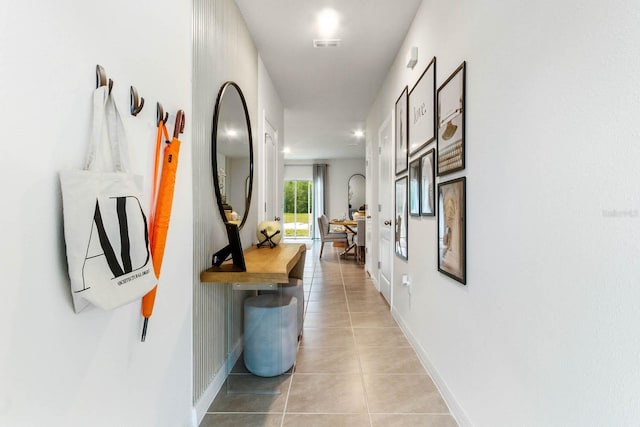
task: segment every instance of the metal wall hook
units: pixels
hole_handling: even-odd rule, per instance
[[[131,115],[136,116],[142,109],[144,105],[144,98],[138,96],[137,90],[134,86],[130,86],[130,111]]]
[[[103,67],[98,64],[97,66],[96,64],[96,88],[103,86],[105,86],[108,84],[109,89],[109,93],[110,95],[113,87],[113,80],[111,79],[107,79],[106,73]]]
[[[157,126],[160,126],[161,121],[162,122],[166,124],[168,120],[169,114],[168,112],[166,113],[165,114],[162,106],[163,105],[158,102],[157,101],[156,112],[156,118]]]

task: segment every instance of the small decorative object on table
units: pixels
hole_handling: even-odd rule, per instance
[[[280,223],[277,221],[264,221],[258,225],[256,236],[258,241],[257,248],[268,245],[270,248],[274,248],[280,241],[282,236],[281,231]]]

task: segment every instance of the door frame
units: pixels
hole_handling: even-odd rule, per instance
[[[268,119],[266,114],[266,110],[262,111],[262,122],[261,149],[262,153],[261,160],[261,165],[262,173],[260,174],[261,178],[259,183],[258,212],[258,223],[267,220],[274,220],[274,218],[266,216],[266,206],[268,194],[272,194],[272,199],[274,215],[273,216],[281,218],[281,227],[282,225],[282,216],[280,212],[281,208],[278,206],[279,194],[278,182],[279,160],[279,132],[271,123]],[[267,134],[270,134],[274,143],[273,164],[268,164],[267,147]],[[273,170],[273,181],[270,187],[268,184],[268,169]]]

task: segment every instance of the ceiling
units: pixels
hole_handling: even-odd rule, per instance
[[[367,113],[397,53],[416,12],[421,0],[392,1],[388,0],[236,0],[285,109],[285,145],[291,152],[285,154],[285,159],[328,159],[365,157],[365,139],[353,136],[356,129],[364,130]],[[332,37],[321,37],[317,22],[318,13],[327,8],[335,9],[339,17],[339,25]],[[342,39],[338,48],[313,48],[313,39],[333,38]]]

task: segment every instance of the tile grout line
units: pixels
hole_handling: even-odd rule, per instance
[[[288,388],[282,415],[280,426],[284,427],[284,423],[286,418],[289,398],[290,398],[293,382],[296,374],[297,360],[297,353],[296,355],[296,360],[292,369],[291,377]],[[319,261],[314,259],[313,264],[313,268],[311,272],[311,283],[309,287],[309,297],[314,285],[316,268]],[[304,304],[303,315],[303,326],[307,313],[308,305],[310,301],[310,297]],[[300,352],[301,343],[302,342],[298,341],[297,346],[296,353]],[[303,270],[303,299],[306,292],[304,288],[304,283],[305,275]],[[304,325],[301,333],[304,337]],[[313,256],[310,258],[313,259]]]
[[[284,427],[284,424],[287,413],[287,409],[293,383],[296,374],[297,360],[297,353],[300,351],[301,343],[299,340],[297,344],[296,355],[296,359],[293,366],[286,397],[285,402],[283,409],[282,417],[280,426]],[[309,287],[309,296],[314,285],[315,273],[317,265],[315,259],[313,262],[313,268],[311,272],[311,284]],[[306,318],[308,306],[310,298],[304,303],[303,316],[303,326]],[[303,299],[306,292],[304,288],[304,284],[305,274],[303,269]],[[304,325],[301,333],[304,337]],[[305,262],[307,261],[305,258]]]
[[[360,352],[356,341],[351,314],[351,312],[348,295],[347,296],[346,286],[343,273],[342,264],[339,255],[338,260],[339,264],[342,283],[344,294],[346,301],[350,328],[357,358],[360,377],[364,400],[370,427],[374,426],[373,425],[371,414],[368,401],[368,397],[367,392],[364,381],[364,374],[361,361]]]

